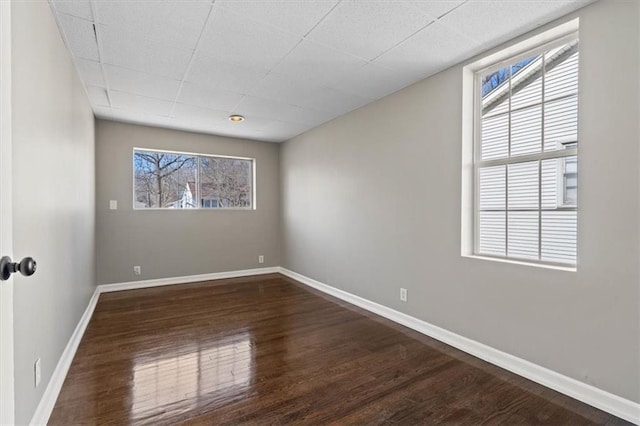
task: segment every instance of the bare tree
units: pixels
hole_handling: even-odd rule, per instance
[[[201,198],[206,199],[206,198],[215,199],[220,207],[246,207],[251,205],[252,168],[252,162],[248,160],[208,157],[202,157],[200,167],[201,189]]]
[[[169,207],[180,199],[188,180],[193,180],[197,163],[196,157],[184,155],[158,152],[136,151],[134,157],[135,182],[136,190],[136,200],[143,203],[149,207]]]

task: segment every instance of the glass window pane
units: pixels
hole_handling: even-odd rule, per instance
[[[482,119],[482,141],[481,145],[482,159],[484,160],[502,158],[508,157],[508,143],[509,121],[509,115],[500,115],[500,116],[485,118]]]
[[[542,161],[542,180],[541,184],[542,204],[542,209],[556,209],[561,205],[562,195],[562,172],[561,163],[562,159],[550,159]]]
[[[506,166],[496,166],[496,167],[479,168],[479,189],[480,193],[479,202],[479,206],[480,210],[505,210],[506,194]]]
[[[528,106],[539,104],[542,102],[542,75],[541,68],[542,60],[540,56],[536,56],[520,61],[512,66],[511,87],[511,110],[519,109]]]
[[[544,113],[545,123],[544,127],[545,151],[553,151],[565,149],[575,145],[578,140],[578,99],[576,95],[571,97],[546,103]]]
[[[231,158],[209,157],[200,157],[200,192],[201,204],[206,208],[252,208],[253,161],[249,160]]]
[[[494,212],[479,212],[479,218],[478,222],[479,230],[478,235],[479,239],[478,250],[479,254],[505,256],[505,222],[505,212]]]
[[[577,187],[578,183],[577,166],[577,156],[568,157],[555,159],[550,159],[542,161],[542,208],[546,210],[567,207],[577,207]]]
[[[506,67],[483,76],[481,89],[482,103],[482,113],[483,117],[493,116],[499,114],[508,113],[510,104],[509,99],[510,94],[509,89],[509,83],[510,67]]]
[[[539,214],[537,211],[533,212],[510,212],[508,214],[508,247],[507,254],[509,257],[538,260],[539,242]]]
[[[535,153],[540,152],[542,147],[542,109],[540,105],[535,106],[512,112],[511,117],[511,156]]]
[[[135,208],[195,208],[195,184],[197,168],[197,158],[194,156],[162,152],[144,151],[134,151]]]
[[[542,243],[541,260],[546,261],[564,263],[576,263],[577,255],[577,211],[542,211]]]
[[[566,45],[551,51],[546,55],[545,96],[545,100],[551,100],[570,95],[576,95],[578,91],[578,68],[579,64],[578,43],[576,40]]]
[[[538,211],[539,205],[539,183],[538,161],[527,162],[508,165],[508,210],[534,209]]]

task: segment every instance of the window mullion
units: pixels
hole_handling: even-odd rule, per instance
[[[197,155],[197,168],[195,180],[196,180],[195,185],[196,191],[194,203],[196,209],[200,209],[202,206],[199,204],[201,203],[200,198],[200,193],[201,191],[200,186],[201,166],[201,157]]]

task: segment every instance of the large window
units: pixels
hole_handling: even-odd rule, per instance
[[[523,55],[519,55],[476,73],[476,132],[474,152],[475,188],[475,225],[474,252],[478,255],[554,264],[575,265],[577,256],[578,158],[578,39],[570,36]]]
[[[134,208],[141,209],[253,209],[253,193],[254,159],[213,156],[152,150],[135,149],[133,156],[134,178]]]

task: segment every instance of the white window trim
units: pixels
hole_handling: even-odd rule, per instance
[[[201,208],[196,201],[196,208],[166,208],[158,207],[142,208],[136,207],[135,180],[135,170],[132,166],[132,209],[135,211],[252,211],[257,210],[257,182],[256,175],[257,167],[255,158],[212,154],[197,153],[193,152],[137,147],[132,147],[132,157],[133,159],[136,151],[157,152],[172,154],[193,156],[245,160],[252,162],[252,203],[251,207],[241,208]],[[199,183],[196,176],[196,193],[193,197],[198,201]],[[198,158],[198,169],[199,165],[200,160]]]
[[[481,136],[481,128],[478,124],[483,99],[479,94],[481,76],[511,64],[569,42],[578,38],[579,19],[574,19],[554,28],[500,50],[463,67],[462,82],[463,86],[462,137],[462,178],[461,253],[462,257],[520,265],[538,267],[571,272],[577,271],[577,264],[570,264],[537,260],[522,259],[505,256],[479,254],[477,248],[478,240],[477,208],[479,204],[477,183],[478,152],[477,146]],[[530,161],[565,157],[577,154],[577,147],[568,150],[550,151],[504,159],[482,161],[483,166],[509,164]],[[569,210],[578,210],[572,206]]]

